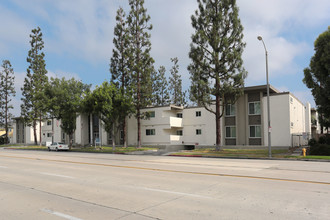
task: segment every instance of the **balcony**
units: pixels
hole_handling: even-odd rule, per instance
[[[182,118],[173,117],[169,117],[170,125],[170,127],[183,127]]]
[[[183,138],[183,136],[175,135],[170,135],[170,140],[171,144],[182,144]]]
[[[174,128],[178,128],[183,127],[183,125],[182,118],[172,117],[162,117],[160,118],[152,118],[148,120],[143,120],[143,125],[149,126],[154,125],[152,126],[162,125],[164,126],[168,129]]]

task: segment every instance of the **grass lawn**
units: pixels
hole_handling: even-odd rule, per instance
[[[179,156],[202,156],[223,157],[232,157],[251,158],[267,158],[268,156],[268,150],[266,149],[224,149],[220,151],[216,151],[215,149],[194,149],[196,150],[176,152],[170,155]],[[272,151],[272,157],[278,158],[282,158],[290,152],[286,149],[275,149],[273,150]]]

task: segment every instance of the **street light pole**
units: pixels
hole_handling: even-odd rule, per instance
[[[271,152],[271,132],[270,115],[270,108],[269,91],[269,85],[268,68],[268,53],[264,42],[261,36],[259,36],[256,38],[260,41],[262,41],[265,50],[266,64],[266,72],[267,90],[267,105],[268,123],[268,148],[269,158],[271,158],[272,157]]]

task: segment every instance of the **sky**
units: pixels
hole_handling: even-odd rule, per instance
[[[12,113],[16,116],[20,116],[21,92],[28,65],[26,60],[30,46],[29,42],[32,29],[40,27],[43,34],[45,59],[49,77],[73,77],[87,84],[100,85],[104,81],[110,79],[109,64],[112,53],[116,11],[121,5],[128,15],[129,11],[128,0],[0,0],[0,61],[8,59],[14,67],[16,96],[12,102],[14,109]],[[289,91],[304,103],[308,102],[315,106],[310,90],[302,82],[304,68],[309,66],[310,59],[314,53],[314,41],[322,32],[326,31],[330,23],[330,0],[237,0],[240,20],[244,28],[243,34],[246,45],[243,55],[244,67],[248,72],[248,76],[245,81],[245,86],[266,85],[265,51],[261,41],[256,40],[258,35],[262,36],[268,52],[269,72],[269,83],[282,92]],[[151,54],[155,61],[155,69],[162,65],[166,67],[168,77],[172,64],[170,58],[179,57],[179,72],[182,76],[184,90],[188,89],[190,85],[189,73],[186,68],[191,62],[188,55],[191,41],[191,36],[194,31],[191,25],[191,16],[198,7],[197,0],[145,0],[145,7],[151,18],[152,29],[151,34],[152,49]]]

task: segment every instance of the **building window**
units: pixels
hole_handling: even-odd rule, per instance
[[[177,118],[183,118],[183,114],[181,113],[177,113]]]
[[[62,140],[65,140],[65,133],[63,131],[62,136]]]
[[[228,116],[235,116],[236,114],[236,109],[235,105],[229,104],[226,105],[225,115]]]
[[[201,117],[201,111],[196,111],[196,117]]]
[[[52,133],[47,133],[47,137],[52,137]]]
[[[249,115],[260,115],[261,111],[260,110],[260,102],[250,102],[249,105]]]
[[[150,118],[154,118],[155,116],[155,111],[149,111],[148,114]]]
[[[53,125],[52,124],[52,122],[51,121],[47,121],[47,126]]]
[[[253,138],[261,138],[261,126],[259,125],[252,125],[254,126],[250,126],[250,137]]]
[[[201,135],[202,134],[202,130],[200,129],[196,129],[196,135]]]
[[[177,130],[176,133],[178,136],[182,136],[183,134],[183,130]]]
[[[291,127],[295,126],[294,125],[293,121],[292,123],[291,121]]]
[[[236,138],[236,127],[226,127],[226,138]]]
[[[155,129],[146,129],[146,134],[147,136],[154,135],[155,135]]]

